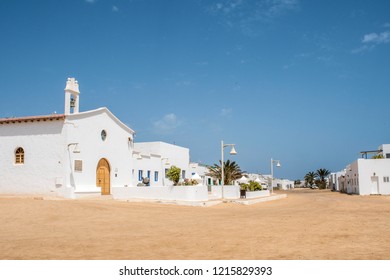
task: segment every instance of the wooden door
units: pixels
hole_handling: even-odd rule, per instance
[[[109,195],[110,193],[110,167],[108,161],[105,159],[101,159],[98,164],[96,174],[96,185],[101,188],[101,194],[104,195]]]

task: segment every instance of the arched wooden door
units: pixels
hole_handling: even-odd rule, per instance
[[[110,193],[110,167],[108,162],[106,159],[102,158],[99,162],[97,167],[96,174],[96,185],[101,188],[101,194],[104,195],[109,195]]]

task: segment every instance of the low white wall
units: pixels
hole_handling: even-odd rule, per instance
[[[247,191],[246,194],[246,198],[256,198],[261,197],[270,196],[270,191],[268,190],[262,190],[260,191]]]
[[[143,187],[113,187],[111,190],[113,198],[123,200],[136,198],[139,199],[162,200],[181,201],[208,201],[208,195],[207,186],[201,186],[173,186]]]
[[[220,185],[212,185],[211,188],[211,192],[212,196],[216,197],[217,198],[222,198],[222,190]]]
[[[228,185],[229,186],[225,186],[227,185],[223,186],[223,198],[230,199],[239,199],[240,197],[240,186]]]
[[[228,199],[239,199],[240,197],[240,187],[235,185],[227,185],[223,186],[223,198]],[[211,192],[214,197],[218,198],[222,198],[222,189],[220,185],[214,185],[216,186],[211,186]]]

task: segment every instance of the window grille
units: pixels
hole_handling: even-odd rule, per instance
[[[16,149],[15,154],[15,164],[24,164],[24,152],[23,148],[20,147]]]

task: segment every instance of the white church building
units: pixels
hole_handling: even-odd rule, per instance
[[[79,112],[79,87],[77,81],[73,78],[69,78],[66,84],[65,93],[65,109],[64,114],[0,119],[0,148],[1,152],[0,165],[2,171],[0,175],[0,194],[37,194],[56,195],[71,198],[77,197],[78,194],[92,193],[111,194],[111,187],[127,185],[132,181],[131,174],[133,163],[134,131],[119,120],[106,108],[101,108],[91,111]]]
[[[106,107],[84,112],[79,111],[80,95],[78,82],[73,78],[69,78],[66,83],[65,94],[65,109],[63,114],[0,119],[0,169],[0,194],[35,194],[59,196],[69,198],[76,198],[80,196],[94,194],[110,195],[114,193],[115,188],[121,188],[134,187],[145,184],[144,178],[148,178],[147,186],[168,186],[173,184],[165,176],[166,170],[173,165],[181,168],[182,179],[191,178],[189,167],[189,149],[166,143],[160,142],[134,143],[135,132],[119,120]]]

